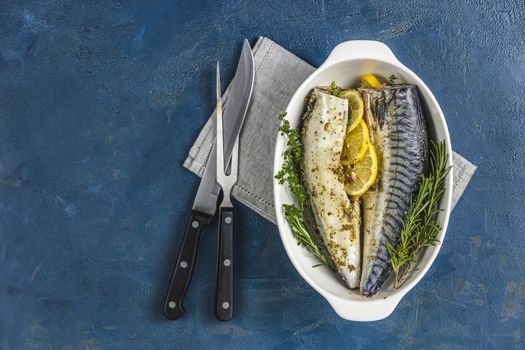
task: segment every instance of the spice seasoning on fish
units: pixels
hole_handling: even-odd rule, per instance
[[[311,205],[320,233],[340,275],[345,281],[349,288],[355,288],[359,286],[361,252],[358,225],[352,224],[359,221],[358,215],[350,209],[352,205],[350,198],[346,194],[344,184],[344,177],[340,161],[345,137],[348,117],[348,99],[340,98],[320,89],[314,89],[315,102],[312,109],[304,117],[303,122],[308,131],[302,133],[302,141],[305,149],[303,161],[304,177],[305,184],[308,189],[321,189],[318,196],[310,198]]]

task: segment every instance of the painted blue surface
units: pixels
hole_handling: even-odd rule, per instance
[[[355,2],[303,1],[277,4],[271,1],[133,1],[4,0],[0,2],[0,349],[183,349],[190,348],[289,349],[346,348],[523,349],[525,321],[525,235],[524,231],[525,136],[525,7],[523,1],[438,1]],[[432,89],[447,116],[454,148],[480,167],[452,215],[447,237],[437,261],[424,279],[402,302],[393,315],[384,321],[362,324],[343,321],[296,273],[286,256],[275,227],[242,206],[239,211],[237,312],[233,321],[219,324],[213,316],[216,245],[215,225],[203,235],[194,278],[186,301],[187,313],[181,321],[167,322],[161,312],[162,301],[198,179],[180,166],[191,144],[213,107],[213,63],[220,59],[225,80],[230,80],[243,38],[253,41],[261,34],[269,37],[314,65],[319,65],[337,43],[352,39],[383,40],[405,64],[414,70]]]

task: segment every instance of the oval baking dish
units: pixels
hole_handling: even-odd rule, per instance
[[[328,269],[321,267],[312,267],[319,262],[303,248],[297,245],[282,211],[282,204],[294,202],[294,198],[286,185],[281,185],[274,179],[274,190],[276,214],[280,235],[289,258],[303,279],[326,299],[339,316],[347,320],[360,321],[371,321],[383,319],[391,314],[403,296],[419,282],[428,270],[436,257],[444,238],[451,209],[453,169],[448,174],[446,181],[446,192],[440,204],[441,213],[437,219],[442,228],[438,238],[441,243],[433,247],[428,247],[418,262],[417,269],[407,281],[397,290],[393,289],[392,276],[384,283],[380,291],[373,298],[367,298],[360,295],[358,291],[351,291]],[[298,127],[304,108],[304,99],[315,86],[328,86],[333,80],[342,87],[358,86],[361,75],[374,74],[384,79],[393,74],[398,77],[397,83],[416,84],[418,88],[430,138],[436,140],[444,140],[450,165],[452,165],[452,150],[446,121],[439,105],[432,93],[418,76],[398,61],[390,49],[383,43],[372,41],[347,41],[335,47],[326,60],[296,91],[286,110],[288,119],[293,127]],[[281,169],[283,160],[282,154],[286,145],[286,138],[278,134],[276,144],[274,166],[274,173]]]

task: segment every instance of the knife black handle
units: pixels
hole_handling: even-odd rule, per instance
[[[199,235],[203,228],[210,223],[212,217],[206,214],[195,211],[192,211],[190,218],[187,225],[186,230],[167,293],[163,308],[164,314],[168,319],[175,320],[181,317],[184,313],[183,300],[191,279],[196,255]]]
[[[234,214],[233,207],[221,207],[219,218],[219,248],[218,255],[217,278],[215,312],[217,320],[226,321],[231,319],[233,315],[233,296],[234,274],[233,266],[234,266],[233,250]]]

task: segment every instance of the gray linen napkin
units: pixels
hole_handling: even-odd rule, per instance
[[[273,162],[275,142],[279,125],[278,115],[284,111],[293,94],[300,84],[316,69],[269,39],[261,36],[253,48],[256,73],[252,98],[240,136],[240,148],[238,181],[231,194],[238,200],[271,222],[276,223],[273,199]],[[215,140],[215,111],[205,125],[191,148],[183,166],[199,176],[203,175],[208,158]],[[477,167],[458,154],[453,154],[454,170],[453,208],[458,201]],[[223,98],[226,100],[230,89],[226,89]]]

